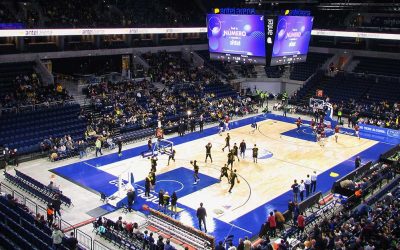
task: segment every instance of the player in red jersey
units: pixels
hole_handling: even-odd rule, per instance
[[[225,127],[225,131],[229,131],[229,127],[230,117],[229,116],[225,116],[225,125],[224,123]]]
[[[360,128],[358,124],[356,124],[354,128],[355,130],[355,134],[358,138],[360,140],[359,130]]]
[[[324,128],[322,128],[320,136],[320,146],[323,147],[325,146],[325,143],[326,133]]]
[[[338,138],[340,131],[340,129],[338,125],[336,125],[334,131],[335,138],[336,144],[338,142]]]
[[[302,124],[302,121],[300,117],[296,120],[297,129],[297,133],[299,131]]]

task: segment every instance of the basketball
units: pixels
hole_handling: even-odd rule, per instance
[[[146,204],[145,203],[142,207],[143,210],[145,211],[149,211],[149,206]]]
[[[190,164],[193,164],[193,161],[190,161]]]
[[[240,184],[240,180],[238,178],[237,183]]]

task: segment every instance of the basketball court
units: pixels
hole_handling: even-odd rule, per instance
[[[234,162],[234,167],[237,171],[240,183],[235,185],[231,194],[228,193],[229,185],[226,178],[219,181],[220,169],[227,161],[227,150],[222,151],[225,141],[226,132],[219,136],[217,127],[206,128],[202,133],[197,132],[180,137],[167,138],[174,144],[176,152],[176,161],[167,165],[168,155],[158,155],[157,180],[155,189],[148,198],[144,196],[144,180],[150,170],[150,160],[146,157],[142,157],[141,153],[147,149],[147,145],[132,148],[124,151],[121,157],[114,153],[96,158],[77,162],[50,170],[56,174],[88,190],[110,196],[118,192],[118,176],[129,171],[133,172],[137,197],[133,208],[144,212],[142,206],[146,204],[153,208],[157,208],[158,200],[158,191],[162,189],[171,193],[177,191],[179,213],[173,216],[185,224],[197,227],[196,209],[202,201],[208,213],[207,224],[208,232],[220,240],[232,233],[237,238],[257,235],[261,224],[265,221],[269,212],[275,209],[285,211],[292,196],[290,187],[295,179],[299,181],[314,171],[318,173],[317,189],[323,193],[328,191],[334,181],[354,169],[354,158],[359,154],[363,161],[377,160],[380,154],[392,147],[391,143],[368,139],[368,135],[361,134],[361,140],[354,136],[352,130],[342,129],[338,142],[329,133],[323,148],[317,142],[307,122],[297,131],[295,119],[272,114],[256,116],[232,122],[230,131],[231,145],[245,140],[247,147],[245,158]],[[200,182],[195,186],[191,160],[197,160],[200,167]],[[205,145],[209,142],[213,143],[212,152],[213,162],[205,163]],[[253,163],[251,150],[256,143],[259,150],[258,163]],[[253,134],[250,125],[255,120],[258,124],[258,128]],[[111,211],[116,209],[111,207]]]

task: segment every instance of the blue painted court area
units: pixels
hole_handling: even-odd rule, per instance
[[[197,191],[219,182],[219,180],[215,178],[199,173],[200,180],[196,185],[194,182],[193,171],[183,167],[181,167],[171,171],[157,175],[156,185],[155,190],[151,192],[150,197],[144,197],[145,185],[145,181],[143,180],[135,183],[137,192],[138,194],[135,206],[141,209],[141,206],[147,202],[145,201],[151,201],[150,203],[146,203],[152,208],[157,209],[158,199],[158,193],[161,189],[165,192],[166,191],[171,195],[175,191],[178,197],[182,197],[190,194]]]
[[[54,169],[53,172],[81,186],[91,189],[91,190],[99,193],[103,193],[107,196],[111,196],[118,190],[117,185],[118,177],[91,166],[85,164],[80,166],[74,165]],[[171,194],[176,190],[178,197],[182,197],[219,182],[219,180],[215,178],[199,173],[200,180],[197,184],[193,184],[194,180],[193,171],[183,167],[180,167],[171,171],[157,175],[155,191],[154,194],[158,194],[160,189],[167,191]],[[143,180],[135,183],[138,189],[142,189],[144,194],[145,181]]]
[[[155,190],[157,193],[161,190],[168,191],[171,195],[175,190],[179,197],[182,197],[197,191],[214,184],[219,182],[219,179],[214,178],[200,173],[199,174],[200,181],[196,185],[194,182],[193,171],[189,169],[182,167],[178,168],[168,172],[157,175],[156,185]],[[138,186],[144,188],[146,182],[142,181],[134,183]]]
[[[105,193],[108,196],[114,194],[117,190],[117,177],[101,170],[97,167],[103,166],[140,155],[144,151],[146,150],[147,146],[141,146],[135,148],[124,150],[121,158],[116,153],[72,164],[52,170],[55,173],[67,179],[76,184],[93,191]],[[254,237],[258,234],[260,226],[266,219],[269,212],[274,209],[282,211],[286,211],[288,202],[292,197],[292,193],[288,191],[279,196],[254,209],[250,212],[229,223],[213,218],[211,223],[208,226],[208,231],[214,235],[218,241],[230,234],[235,235],[235,241],[246,236]],[[144,197],[144,180],[136,182],[137,198],[133,208],[137,210],[142,210],[143,204],[147,204],[153,208],[157,208],[158,200],[158,192],[161,188],[166,190],[171,194],[175,189],[179,198],[192,193],[208,186],[215,184],[218,180],[212,177],[200,174],[201,180],[197,186],[193,185],[193,171],[180,166],[180,168],[161,174],[157,178],[156,190],[151,193],[150,197]],[[354,160],[356,155],[318,175],[317,189],[324,193],[330,190],[332,182],[354,169]],[[380,141],[375,145],[359,153],[364,162],[378,160],[380,155],[388,150],[400,141],[391,141],[388,143],[387,138],[378,138],[375,136],[367,134],[361,134],[361,137],[373,140]],[[238,121],[231,122],[231,128],[236,128],[249,125],[254,121],[262,121],[267,119],[271,119],[294,124],[297,119],[270,114],[267,115],[264,114]],[[204,130],[203,133],[196,132],[186,135],[183,137],[175,137],[169,140],[177,145],[218,133],[218,127],[212,127]],[[184,210],[174,217],[179,220],[188,225],[192,225],[197,228],[196,210],[178,203],[178,207]],[[310,134],[311,130],[309,127],[302,127],[307,130],[288,136],[310,141],[315,141],[315,137]],[[340,175],[336,178],[330,176],[331,171]],[[350,134],[353,130],[343,129],[343,133]],[[303,121],[305,124],[310,122]],[[198,204],[193,205],[195,208]],[[271,155],[266,152],[266,155]]]
[[[306,126],[302,126],[298,129],[293,129],[280,134],[298,139],[310,141],[315,142],[316,140],[316,135],[311,128],[312,127]],[[326,137],[329,137],[333,135],[335,133],[331,130],[327,130],[326,133]]]
[[[81,162],[77,163],[58,168],[52,170],[52,172],[78,185],[88,189],[95,192],[103,193],[107,196],[111,196],[118,190],[117,185],[117,177],[99,169],[93,166]]]

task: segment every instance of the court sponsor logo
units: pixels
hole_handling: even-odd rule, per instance
[[[150,192],[149,197],[146,197],[145,195],[145,191],[141,188],[136,185],[135,190],[137,193],[137,197],[139,197],[143,199],[147,202],[150,202],[157,205],[159,200],[158,197],[158,193],[157,195]]]

